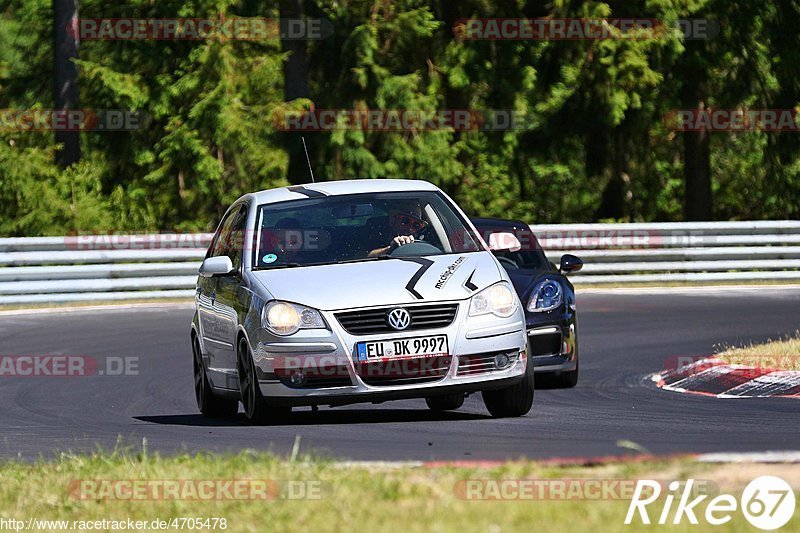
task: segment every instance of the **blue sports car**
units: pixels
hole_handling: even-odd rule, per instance
[[[579,373],[579,350],[575,290],[566,276],[581,269],[584,263],[577,257],[569,254],[562,256],[559,268],[548,261],[536,237],[528,225],[520,221],[485,218],[473,218],[472,222],[487,242],[492,233],[513,233],[522,245],[517,251],[495,251],[495,255],[507,272],[524,308],[527,334],[536,376],[536,386],[542,388],[570,388],[577,385]]]

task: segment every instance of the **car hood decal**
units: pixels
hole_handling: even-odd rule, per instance
[[[254,271],[254,275],[276,299],[291,301],[323,310],[334,310],[374,306],[408,304],[425,301],[458,300],[467,299],[480,290],[503,279],[495,260],[488,251],[417,258],[402,258],[308,267]]]

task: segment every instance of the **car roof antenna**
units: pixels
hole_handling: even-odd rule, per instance
[[[304,137],[301,137],[308,166],[311,177],[312,183],[315,183],[315,177],[314,179],[313,169],[310,160],[307,148],[306,142]]]

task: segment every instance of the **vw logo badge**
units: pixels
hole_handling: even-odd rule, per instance
[[[408,311],[402,308],[395,308],[388,312],[387,317],[387,322],[389,326],[396,330],[401,331],[407,329],[409,326],[411,321],[411,317]]]

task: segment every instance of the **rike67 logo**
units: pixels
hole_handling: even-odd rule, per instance
[[[775,530],[787,524],[795,513],[795,495],[791,486],[781,478],[773,476],[761,476],[750,482],[743,491],[740,500],[729,494],[720,494],[707,501],[709,494],[701,494],[692,500],[694,480],[690,479],[681,487],[681,483],[677,481],[670,483],[659,513],[657,501],[662,497],[661,485],[655,480],[638,480],[624,523],[629,525],[637,521],[637,515],[642,524],[681,524],[685,520],[694,525],[699,524],[698,516],[710,525],[722,525],[731,521],[735,513],[741,512],[751,525],[762,530]]]

